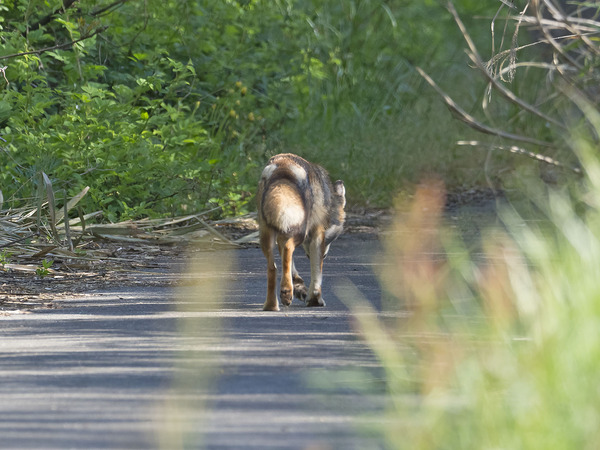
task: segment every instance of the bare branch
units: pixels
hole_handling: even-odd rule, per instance
[[[547,27],[542,26],[542,10],[538,0],[532,0],[533,6],[533,10],[535,11],[538,22],[538,25],[548,43],[568,62],[579,70],[583,70],[583,66],[582,66],[563,49],[549,31]],[[560,22],[556,22],[561,26],[563,25]]]
[[[453,15],[457,23],[470,50],[468,55],[473,62],[486,77],[493,86],[501,95],[521,108],[538,116],[546,121],[555,125],[563,129],[567,129],[564,124],[540,111],[532,105],[524,101],[518,97],[511,91],[504,86],[494,77],[490,73],[486,68],[481,57],[480,56],[474,43],[467,31],[451,1],[448,1],[448,8]]]
[[[570,167],[548,156],[530,151],[517,146],[505,146],[489,144],[474,140],[472,141],[459,141],[455,143],[460,146],[468,146],[479,147],[491,150],[496,150],[507,151],[516,154],[527,156],[531,158],[554,166],[564,168],[572,171],[577,174],[581,174],[582,170],[577,167]]]
[[[502,3],[512,9],[517,9],[517,8],[511,1],[505,0],[498,0]]]
[[[499,61],[508,57],[512,51],[518,52],[527,48],[536,46],[546,44],[546,41],[542,40],[526,44],[506,50],[504,50],[492,56],[490,60],[487,65],[490,66],[495,65]],[[556,39],[566,39],[573,38],[573,35],[566,36],[562,36]]]
[[[121,6],[129,0],[117,0],[112,3],[104,7],[98,9],[91,12],[90,15],[96,17],[106,12],[107,11],[114,9]]]
[[[564,27],[563,23],[558,21],[541,17],[541,18],[530,16],[523,16],[522,20],[524,23],[542,26],[544,27],[556,29],[563,29]],[[597,22],[593,20],[581,18],[572,18],[572,22],[576,24],[580,33],[593,34],[598,34],[600,31],[597,26]],[[566,38],[567,36],[561,36],[557,38]],[[569,37],[573,37],[573,34]]]
[[[539,140],[506,132],[493,128],[481,123],[454,102],[454,100],[443,91],[427,73],[423,71],[420,67],[416,67],[416,69],[419,73],[438,93],[443,99],[449,109],[457,118],[465,123],[472,128],[480,132],[504,138],[540,146],[549,147],[554,147],[553,143]]]
[[[561,11],[559,7],[552,2],[548,0],[543,0],[549,10],[554,17],[562,23],[564,27],[579,38],[583,40],[589,48],[593,50],[596,54],[600,54],[600,51],[596,47],[589,39],[588,37],[583,34],[581,34],[580,30],[571,23],[571,18]]]

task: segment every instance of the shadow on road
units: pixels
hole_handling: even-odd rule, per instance
[[[217,274],[218,281],[207,288],[206,269],[184,276],[183,287],[132,287],[92,293],[62,301],[60,308],[0,317],[3,338],[1,342],[0,402],[2,447],[9,448],[246,448],[378,448],[379,442],[357,431],[360,425],[370,424],[369,414],[382,408],[384,400],[377,361],[356,335],[349,312],[333,293],[334,284],[349,278],[375,306],[381,303],[381,291],[373,273],[374,257],[380,243],[372,237],[352,235],[339,239],[325,262],[324,289],[327,308],[309,309],[298,303],[275,314],[261,311],[266,289],[263,256],[258,248],[217,253],[201,252],[194,254],[202,267],[215,268],[221,259],[233,256],[235,263],[229,272]],[[342,375],[364,370],[373,389],[369,396],[358,392]],[[309,274],[308,261],[299,250],[297,258],[300,273]],[[173,261],[175,278],[181,264]]]

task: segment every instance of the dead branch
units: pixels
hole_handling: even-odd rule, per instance
[[[470,50],[467,54],[472,61],[476,66],[485,76],[495,89],[504,97],[515,104],[522,109],[527,111],[563,129],[567,128],[564,124],[542,112],[532,105],[516,96],[513,92],[500,83],[497,79],[490,74],[482,60],[473,41],[458,14],[452,2],[448,1],[448,9],[454,17],[457,24]]]
[[[581,33],[581,30],[571,22],[571,18],[562,11],[559,6],[555,4],[549,0],[542,0],[552,15],[559,21],[563,24],[564,28],[570,32],[575,35],[585,43],[597,56],[600,52],[598,49],[586,35]],[[540,0],[534,0],[534,4],[535,3]]]
[[[95,17],[99,16],[108,11],[110,12],[115,9],[121,6],[130,0],[117,0],[112,3],[101,8],[94,10],[90,13],[90,15]]]
[[[421,76],[435,89],[442,98],[448,108],[457,118],[465,123],[472,128],[483,133],[508,139],[546,147],[554,147],[553,143],[510,133],[494,128],[488,126],[478,121],[458,105],[454,101],[449,95],[445,93],[425,71],[419,67],[415,68]]]
[[[9,66],[2,66],[4,67],[0,67],[0,72],[5,80],[7,84],[7,87],[10,84],[6,76],[5,72],[8,67]]]
[[[512,9],[516,9],[517,8],[511,1],[505,0],[500,0],[500,2]]]
[[[499,150],[526,156],[541,162],[558,167],[567,169],[577,174],[581,174],[582,172],[580,168],[576,167],[570,167],[564,164],[559,161],[548,156],[530,151],[517,146],[506,146],[483,143],[483,142],[473,140],[471,141],[457,141],[456,144],[460,146],[470,146],[484,148],[490,150]]]
[[[567,62],[575,67],[579,70],[583,70],[583,66],[578,63],[570,54],[566,52],[563,48],[552,35],[549,30],[548,27],[542,26],[542,9],[539,4],[539,0],[533,0],[533,9],[536,15],[538,23],[538,27],[542,32],[546,41],[552,46],[554,50],[564,58]]]

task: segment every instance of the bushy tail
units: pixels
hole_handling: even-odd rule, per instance
[[[281,233],[289,235],[304,233],[306,229],[307,213],[302,196],[296,185],[288,180],[282,179],[270,185],[264,192],[261,204],[261,213],[266,224]]]

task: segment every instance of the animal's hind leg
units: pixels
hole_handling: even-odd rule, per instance
[[[260,229],[260,242],[261,248],[267,260],[267,297],[262,310],[269,311],[279,311],[278,301],[276,293],[277,275],[277,269],[274,258],[275,236],[274,232],[271,230],[266,230]]]
[[[293,291],[294,297],[304,302],[305,302],[308,295],[307,293],[307,289],[305,285],[304,281],[300,276],[295,266],[293,259],[292,260],[292,271]]]
[[[293,261],[293,254],[295,247],[294,239],[279,235],[277,240],[282,262],[282,276],[280,286],[280,295],[282,304],[288,306],[291,304],[293,296],[293,279],[292,275]]]
[[[311,242],[310,243],[310,249],[311,281],[309,289],[309,297],[306,305],[310,307],[321,307],[325,306],[321,291],[322,275],[324,252],[324,248],[323,233],[316,233]]]

